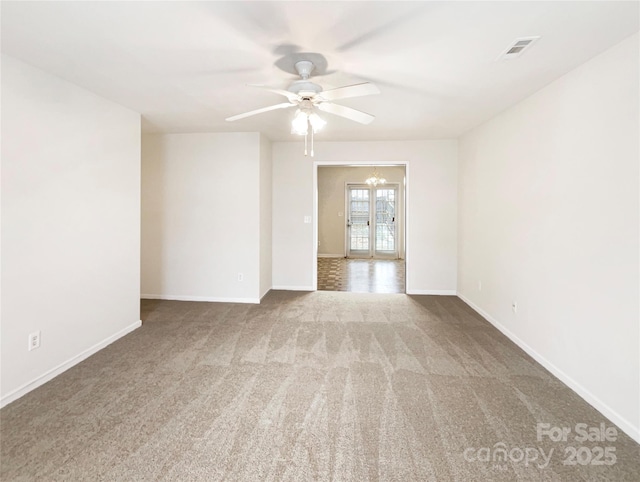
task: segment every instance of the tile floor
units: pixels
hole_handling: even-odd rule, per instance
[[[318,258],[318,284],[317,289],[321,291],[339,291],[381,293],[405,293],[405,260],[365,259],[329,258]]]

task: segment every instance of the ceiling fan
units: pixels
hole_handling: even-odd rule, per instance
[[[372,83],[366,82],[340,87],[326,91],[319,85],[310,81],[310,75],[314,68],[313,62],[308,60],[301,60],[295,63],[295,69],[302,79],[293,82],[286,90],[273,88],[261,85],[249,84],[253,87],[257,87],[286,97],[289,101],[278,104],[254,110],[227,118],[226,121],[234,121],[258,114],[274,110],[299,107],[292,124],[292,133],[307,135],[310,126],[312,135],[326,123],[316,114],[315,109],[326,112],[364,124],[368,124],[376,118],[372,115],[349,107],[333,103],[336,100],[375,94],[379,94],[380,90]]]

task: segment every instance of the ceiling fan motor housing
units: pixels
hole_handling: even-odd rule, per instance
[[[312,97],[323,90],[321,86],[310,81],[309,78],[311,73],[314,69],[314,64],[308,60],[301,60],[295,63],[295,67],[302,80],[295,81],[289,86],[288,91],[302,96],[303,97]]]
[[[320,92],[324,89],[319,85],[310,81],[306,80],[299,80],[295,81],[289,86],[288,91],[302,96],[304,97],[307,93],[310,97]]]

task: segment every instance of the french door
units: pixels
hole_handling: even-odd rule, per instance
[[[359,185],[348,185],[346,194],[347,204],[346,208],[347,216],[347,257],[362,258],[398,258],[396,211],[397,213],[398,187],[391,185],[377,186]]]

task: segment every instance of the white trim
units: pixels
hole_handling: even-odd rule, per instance
[[[403,250],[402,254],[405,261],[405,293],[408,293],[407,289],[409,285],[409,281],[411,280],[410,273],[412,269],[412,265],[410,262],[410,230],[409,232],[410,225],[409,206],[410,166],[410,162],[405,162],[405,176],[404,180],[405,182],[403,187],[402,208],[403,237],[402,244]]]
[[[342,222],[344,226],[343,247],[344,257],[347,258],[351,255],[350,251],[351,251],[349,247],[350,243],[349,237],[350,233],[350,223],[349,200],[349,182],[345,182],[344,197],[344,206],[343,217]],[[318,216],[318,233],[319,231],[319,214]],[[319,200],[318,202],[317,208],[319,211]]]
[[[412,295],[429,295],[448,296],[452,296],[450,295],[456,296],[458,291],[454,290],[421,290],[407,289],[405,294]]]
[[[557,378],[576,393],[588,403],[615,424],[623,431],[638,443],[640,443],[640,428],[635,426],[619,414],[587,389],[540,354],[494,318],[459,292],[457,296],[469,306],[484,318],[530,356]]]
[[[343,254],[317,254],[317,257],[320,258],[345,258],[345,255]]]
[[[312,282],[311,291],[317,291],[317,277],[318,239],[319,234],[318,231],[318,210],[319,212],[318,203],[318,161],[314,161],[312,168],[312,193],[313,197],[312,210],[313,219],[312,230]],[[291,288],[283,287],[280,289],[289,289]]]
[[[261,303],[259,298],[236,298],[214,297],[193,296],[173,295],[140,294],[141,299],[154,299],[178,301],[186,301],[209,302],[243,303],[257,304]]]
[[[316,291],[316,290],[314,286],[288,286],[280,285],[278,286],[274,286],[273,285],[272,290],[276,290],[295,291]]]
[[[10,392],[0,399],[0,408],[20,398],[29,392],[44,384],[107,346],[136,329],[142,326],[141,320],[139,320],[124,328],[71,358],[21,386]]]

